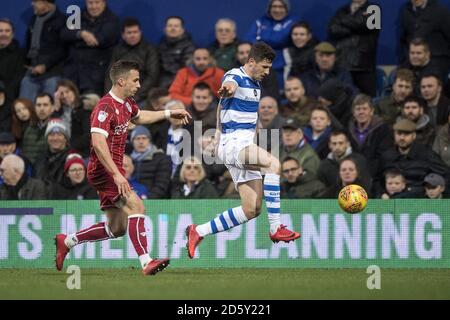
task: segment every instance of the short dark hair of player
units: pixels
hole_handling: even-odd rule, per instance
[[[423,46],[425,50],[425,51],[430,52],[430,49],[428,43],[422,38],[413,38],[415,39],[411,40],[410,45],[419,46]]]
[[[427,105],[426,101],[422,98],[414,95],[409,95],[411,96],[406,97],[402,104],[402,108],[404,108],[407,103],[411,103],[412,102],[418,104],[419,107],[423,109],[424,109],[428,106]]]
[[[295,158],[288,156],[287,157],[283,159],[282,164],[283,164],[288,161],[294,161],[297,165],[297,166],[301,167],[301,166],[298,160]]]
[[[170,19],[178,19],[181,23],[181,25],[184,29],[184,20],[181,16],[177,16],[173,15],[174,16],[170,16],[166,18],[165,23],[166,25],[167,23]]]
[[[4,23],[9,24],[11,28],[13,33],[14,33],[14,30],[15,32],[14,26],[11,20],[7,18],[0,18],[0,22]]]
[[[374,105],[371,97],[365,94],[358,94],[354,99],[352,105],[352,111],[354,110],[356,106],[362,105],[367,103],[372,110],[374,109]]]
[[[47,97],[49,98],[51,104],[53,105],[54,103],[54,99],[52,95],[46,92],[41,92],[37,94],[35,100],[34,99],[34,104],[36,104],[38,98]]]
[[[138,63],[134,61],[126,60],[117,60],[112,66],[109,73],[110,78],[113,84],[116,84],[118,80],[120,77],[124,77],[125,75],[126,74],[132,70],[137,70],[138,72],[140,68]]]
[[[136,18],[132,17],[126,17],[123,22],[122,25],[122,33],[124,32],[127,27],[131,27],[138,26],[140,29],[141,27],[140,23]]]
[[[438,74],[431,72],[427,73],[426,73],[421,77],[420,81],[421,81],[426,78],[431,78],[431,77],[436,79],[437,81],[439,86],[442,86],[442,81],[441,77]]]
[[[248,59],[254,59],[256,63],[266,60],[270,62],[272,62],[275,58],[276,54],[274,50],[268,45],[265,43],[261,41],[259,41],[252,45],[252,47],[249,54]]]
[[[401,177],[403,182],[406,183],[406,180],[404,176],[399,169],[390,169],[385,171],[384,176],[385,180],[387,180],[389,178]]]
[[[210,86],[207,83],[203,82],[197,82],[199,83],[195,84],[192,91],[197,90],[195,89],[200,90],[208,90],[211,95],[212,95],[212,91]]]

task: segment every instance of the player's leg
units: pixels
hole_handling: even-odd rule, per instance
[[[241,199],[241,206],[228,209],[221,213],[215,218],[201,225],[191,225],[186,228],[188,256],[193,259],[196,248],[204,237],[211,234],[215,234],[224,231],[242,224],[258,216],[261,210],[262,192],[261,178],[247,181],[238,184],[238,189]]]
[[[270,237],[274,242],[283,241],[287,242],[292,241],[300,237],[300,234],[289,230],[281,224],[280,217],[280,163],[278,159],[265,150],[254,144],[251,144],[239,152],[239,161],[244,164],[244,167],[251,169],[259,168],[264,177],[263,187],[266,206],[268,213],[268,218],[270,225]]]
[[[137,196],[135,192],[133,192],[127,197],[122,198],[123,203],[122,210],[123,214],[127,217],[127,227],[128,235],[139,258],[143,271],[144,275],[152,275],[164,269],[169,263],[169,259],[152,259],[148,253],[146,232],[145,227],[145,208],[142,200]]]
[[[59,271],[62,269],[64,260],[70,249],[79,244],[89,242],[101,241],[122,236],[126,233],[126,217],[121,210],[121,209],[113,207],[109,207],[103,209],[107,216],[107,222],[100,222],[89,227],[68,235],[62,234],[58,234],[55,239],[56,249],[56,267]],[[125,220],[125,226],[123,225]]]

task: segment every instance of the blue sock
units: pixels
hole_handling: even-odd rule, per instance
[[[212,220],[204,224],[196,226],[196,231],[203,237],[210,234],[213,234],[224,231],[237,226],[244,223],[248,221],[248,219],[245,215],[243,211],[241,206],[235,208],[229,209],[220,214],[219,216]]]
[[[265,175],[264,182],[264,186],[263,186],[266,205],[268,213],[268,217],[270,225],[270,231],[272,234],[276,232],[281,223],[280,220],[280,176],[276,174],[270,173]]]

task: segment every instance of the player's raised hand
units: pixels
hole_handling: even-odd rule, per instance
[[[222,85],[222,86],[218,91],[218,93],[219,97],[224,98],[231,97],[234,93],[234,87],[231,85],[227,83],[226,83]]]
[[[120,174],[114,175],[113,174],[114,183],[117,185],[119,194],[128,198],[131,193],[131,188],[127,180],[123,175],[119,173]]]
[[[191,118],[193,117],[190,115],[190,113],[183,109],[173,109],[175,110],[170,110],[170,118],[177,119],[181,119],[183,124],[184,125],[188,124]]]

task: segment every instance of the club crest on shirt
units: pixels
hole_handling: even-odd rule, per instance
[[[131,106],[128,101],[127,103],[126,101],[126,106],[129,112],[131,113],[132,109],[131,110]]]
[[[257,91],[258,90],[254,89],[254,96],[257,97],[258,95]]]
[[[100,111],[98,115],[98,119],[100,122],[104,122],[108,116],[108,113],[104,111]]]

